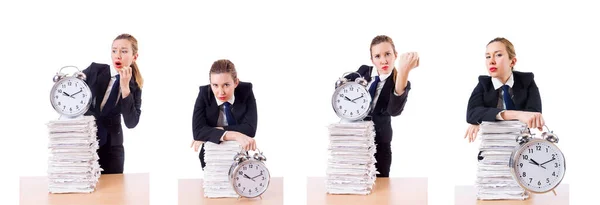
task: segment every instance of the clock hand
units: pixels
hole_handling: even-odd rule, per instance
[[[71,95],[70,95],[63,91],[63,93],[62,91],[63,95],[70,97],[74,99],[76,99]]]
[[[543,165],[552,161],[556,159],[557,158],[552,158],[552,159],[545,162],[540,165]]]
[[[73,96],[77,94],[82,92],[83,90],[81,88],[81,90],[73,94],[70,95]]]
[[[343,97],[348,101],[353,102],[351,99],[346,96]]]
[[[251,178],[253,179],[257,177],[262,176],[262,173],[254,177]]]
[[[531,159],[528,161],[532,164],[536,165],[545,169],[546,169],[546,168],[535,161],[536,160]]]
[[[249,177],[247,174],[244,174],[244,177],[249,179],[253,181],[254,181],[254,179]]]
[[[354,102],[354,101],[363,97],[365,96],[360,96],[360,97],[353,99],[352,102]]]

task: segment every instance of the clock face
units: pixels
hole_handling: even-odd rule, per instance
[[[341,86],[336,89],[332,98],[332,104],[335,111],[338,116],[345,119],[352,120],[360,120],[367,116],[370,109],[371,99],[370,95],[367,89],[363,86],[355,82],[348,82]]]
[[[233,185],[236,192],[243,197],[252,198],[256,197],[260,195],[265,192],[269,184],[270,180],[270,174],[268,170],[263,163],[257,161],[249,160],[250,161],[245,161],[238,165],[238,169],[233,173],[232,180]]]
[[[51,102],[55,110],[60,114],[73,117],[74,116],[78,116],[84,114],[88,110],[91,100],[91,92],[89,88],[85,82],[77,78],[73,77],[68,77],[63,79],[56,83],[52,89],[50,94]]]
[[[544,193],[552,190],[560,183],[564,176],[565,170],[565,160],[563,154],[555,144],[542,139],[528,142],[517,151],[514,156],[513,173],[520,184],[529,191],[537,193]]]

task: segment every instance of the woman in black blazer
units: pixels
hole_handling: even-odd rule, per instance
[[[218,144],[223,141],[236,141],[246,150],[256,150],[256,144],[254,138],[257,126],[257,112],[256,101],[252,89],[252,83],[240,82],[234,65],[230,60],[222,59],[214,62],[210,70],[209,75],[210,85],[201,86],[195,103],[192,121],[193,135],[192,146],[196,152],[202,144],[199,156],[202,168],[206,166],[204,159],[204,152],[203,143],[209,141]]]
[[[98,150],[99,160],[100,167],[103,169],[102,174],[108,174],[123,173],[124,167],[124,156],[123,137],[121,121],[121,114],[127,128],[134,128],[138,124],[141,112],[141,97],[143,80],[136,62],[138,55],[138,47],[137,40],[132,36],[128,34],[121,34],[113,41],[112,48],[112,65],[101,64],[93,63],[82,72],[87,76],[86,81],[91,90],[93,102],[86,115],[93,115],[96,119],[97,129],[97,135],[100,146]]]
[[[373,95],[372,100],[372,108],[365,120],[372,120],[374,124],[376,133],[375,139],[376,149],[375,157],[377,161],[375,165],[379,173],[376,177],[389,177],[392,158],[391,145],[393,131],[391,125],[391,117],[400,115],[404,108],[410,88],[410,83],[408,79],[409,72],[419,64],[419,59],[418,54],[413,52],[407,53],[401,55],[398,70],[394,64],[398,54],[395,49],[395,45],[390,37],[383,35],[375,37],[372,41],[370,46],[371,60],[376,69],[376,76],[372,77],[373,71],[373,66],[362,65],[357,72],[369,82],[367,87]],[[359,75],[353,74],[346,76],[349,80],[354,80]]]
[[[541,113],[542,109],[540,94],[537,86],[535,82],[533,73],[525,72],[519,72],[513,70],[517,60],[513,44],[505,38],[496,38],[488,43],[486,54],[486,64],[490,76],[479,76],[479,81],[472,93],[468,103],[467,114],[467,121],[470,125],[465,135],[469,142],[473,142],[477,135],[479,128],[479,124],[483,121],[516,120],[526,123],[529,128],[537,128],[541,130],[545,123]],[[481,160],[481,155],[477,157]]]

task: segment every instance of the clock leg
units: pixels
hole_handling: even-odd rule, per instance
[[[552,192],[553,192],[555,196],[557,195],[555,190],[553,188]]]

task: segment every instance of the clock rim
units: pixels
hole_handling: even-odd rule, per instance
[[[564,156],[564,154],[556,144],[548,141],[544,139],[532,139],[526,143],[523,144],[518,146],[512,151],[510,160],[509,161],[509,165],[512,177],[517,183],[520,186],[525,190],[532,193],[541,194],[549,192],[555,189],[562,181],[563,180],[566,173],[567,165],[566,160]],[[546,191],[540,192],[531,190],[521,182],[518,178],[515,169],[516,171],[516,162],[519,161],[515,158],[518,158],[516,154],[518,153],[522,153],[524,149],[528,145],[533,144],[538,142],[547,143],[559,152],[561,153],[563,164],[563,172],[562,177],[558,180],[556,184]]]
[[[58,114],[69,117],[78,117],[83,115],[88,111],[91,104],[92,98],[92,94],[91,90],[88,85],[85,81],[76,77],[70,76],[69,77],[65,77],[60,80],[54,84],[50,92],[50,102],[53,108]],[[84,109],[76,113],[72,114],[63,113],[58,109],[54,103],[53,96],[53,94],[56,90],[58,85],[67,80],[76,80],[81,81],[84,86],[84,92],[88,92],[89,93],[88,98],[89,98],[88,102],[84,105]]]
[[[372,100],[369,95],[368,101],[368,105],[369,105],[365,113],[358,115],[356,115],[360,117],[350,118],[344,117],[343,115],[338,112],[334,104],[335,102],[335,98],[344,87],[351,84],[354,84],[365,90],[367,94],[368,93],[369,93],[367,88],[365,87],[356,82],[352,81],[353,82],[347,82],[335,89],[335,90],[331,98],[331,104],[334,111],[339,118],[350,121],[360,121],[364,119],[364,118],[368,116],[372,108]]]
[[[247,198],[255,198],[260,196],[266,192],[269,187],[271,180],[270,172],[266,166],[262,161],[258,161],[253,159],[251,159],[241,162],[242,163],[237,163],[237,162],[233,164],[234,168],[230,174],[229,179],[230,177],[230,184],[235,192],[240,196]],[[261,163],[259,164],[266,168],[265,169],[267,173],[268,179],[265,189],[261,192],[255,196],[251,197],[249,197],[243,194],[240,194],[238,190],[235,187],[235,182],[237,181],[234,176],[243,165],[249,164],[251,163]]]

